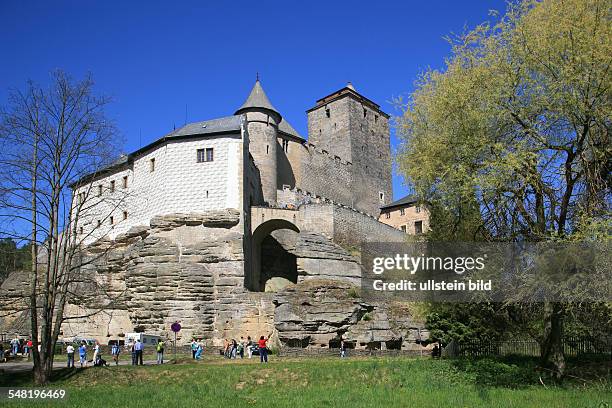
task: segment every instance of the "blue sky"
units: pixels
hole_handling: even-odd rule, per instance
[[[22,88],[28,78],[46,84],[51,70],[60,68],[80,79],[87,71],[93,74],[98,92],[112,96],[114,100],[108,111],[122,133],[126,145],[117,147],[118,153],[134,151],[184,123],[187,105],[187,121],[204,120],[232,114],[242,104],[254,82],[256,72],[260,72],[262,84],[273,104],[303,136],[307,136],[306,111],[317,99],[343,87],[349,80],[365,96],[380,104],[382,109],[393,115],[398,113],[390,102],[395,97],[409,94],[419,73],[428,67],[441,68],[451,48],[442,37],[452,32],[460,32],[487,19],[490,10],[504,11],[506,2],[499,0],[366,2],[362,1],[227,1],[203,2],[119,1],[22,1],[4,0],[0,2],[0,51],[4,61],[0,66],[0,104],[6,103],[8,88]],[[394,174],[394,197],[399,198],[407,191],[400,177]],[[398,144],[392,129],[392,147]]]

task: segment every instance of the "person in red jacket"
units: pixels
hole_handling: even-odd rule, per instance
[[[267,363],[268,361],[268,353],[267,342],[270,338],[271,334],[266,338],[263,336],[261,336],[259,341],[258,342],[260,361],[262,363]]]

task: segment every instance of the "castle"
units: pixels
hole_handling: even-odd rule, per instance
[[[68,304],[66,314],[87,317],[73,319],[62,326],[64,338],[72,336],[117,339],[136,328],[168,337],[170,324],[179,320],[183,327],[178,341],[185,342],[198,335],[217,345],[225,338],[265,334],[274,329],[277,340],[286,345],[326,347],[342,338],[350,344],[369,344],[376,337],[381,344],[400,344],[410,329],[402,316],[404,335],[389,328],[387,313],[379,306],[371,305],[347,295],[360,284],[361,268],[358,250],[361,241],[404,241],[405,233],[378,220],[380,209],[392,202],[389,116],[375,103],[358,93],[351,84],[316,101],[315,106],[308,110],[308,140],[304,139],[269,101],[258,79],[244,103],[230,116],[186,125],[74,183],[73,227],[83,247],[84,257],[93,261],[84,263],[79,272],[96,284],[87,288],[96,299],[105,295],[114,299],[100,314],[87,313],[99,304]],[[375,336],[371,323],[361,322],[366,313],[380,319],[380,332]],[[303,300],[316,293],[317,301]]]

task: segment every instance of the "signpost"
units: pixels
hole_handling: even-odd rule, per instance
[[[181,326],[179,322],[177,321],[171,325],[171,329],[174,333],[174,360],[176,364],[177,358],[177,352],[176,347],[177,333],[181,330]]]

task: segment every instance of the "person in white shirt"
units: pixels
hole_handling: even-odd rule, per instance
[[[98,342],[96,341],[94,348],[93,361],[94,365],[96,362],[96,360],[98,356],[100,350],[100,346]]]
[[[75,350],[72,344],[68,344],[67,349],[66,347],[67,361],[67,367],[70,368],[74,368],[74,354]]]

